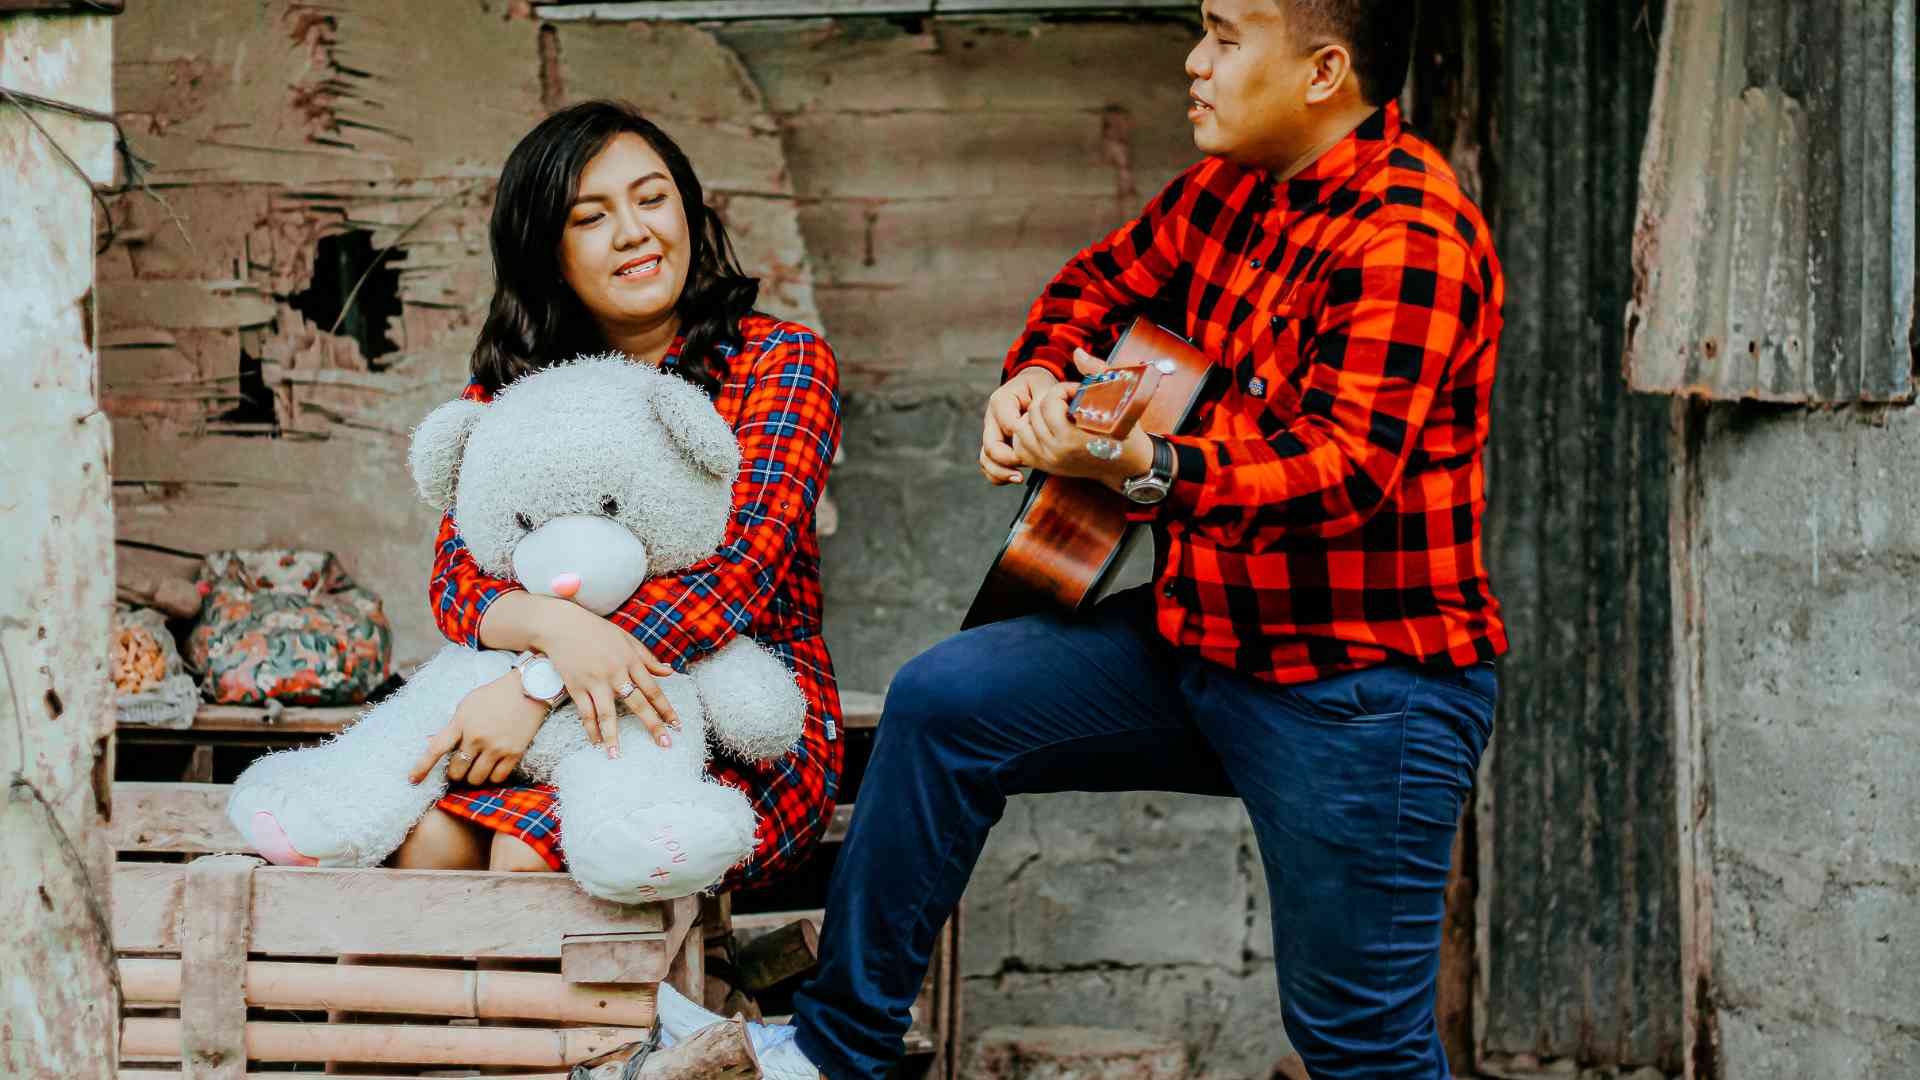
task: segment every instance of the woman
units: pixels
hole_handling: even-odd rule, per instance
[[[842,760],[837,689],[821,632],[821,594],[813,512],[839,437],[836,361],[824,339],[805,327],[753,311],[758,282],[744,275],[685,155],[661,130],[624,104],[596,100],[570,107],[545,119],[512,151],[501,177],[490,228],[497,289],[474,351],[468,397],[484,401],[514,379],[554,363],[613,348],[702,386],[740,438],[743,457],[726,541],[716,555],[678,575],[651,579],[608,618],[479,572],[448,514],[439,531],[430,596],[436,622],[449,640],[479,648],[538,651],[552,660],[594,741],[623,701],[665,745],[675,724],[654,681],[745,632],[788,662],[809,702],[803,739],[786,758],[758,765],[715,761],[713,775],[746,791],[760,819],[755,854],[729,874],[724,889],[760,884],[807,855],[829,821]],[[548,713],[512,673],[469,694],[414,768],[415,782],[449,751],[448,778],[457,784],[418,825],[390,862],[401,867],[556,870],[565,866],[554,796],[548,788],[502,786]]]

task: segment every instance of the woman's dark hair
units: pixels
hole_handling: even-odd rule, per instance
[[[686,209],[691,240],[688,276],[676,308],[684,340],[676,371],[714,396],[724,379],[725,365],[714,347],[741,344],[740,318],[752,311],[760,284],[741,270],[722,220],[705,202],[703,189],[686,155],[670,137],[626,103],[598,99],[570,106],[547,117],[516,145],[502,170],[489,227],[496,288],[471,358],[472,377],[491,393],[522,376],[577,355],[609,349],[600,328],[562,278],[559,254],[562,236],[586,165],[622,132],[641,136],[664,162]]]

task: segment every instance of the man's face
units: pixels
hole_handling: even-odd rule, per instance
[[[1201,152],[1250,165],[1274,167],[1289,163],[1306,135],[1308,90],[1314,74],[1313,42],[1296,40],[1277,0],[1206,0],[1201,9],[1205,34],[1187,57],[1186,70],[1191,79],[1189,116],[1196,146]]]

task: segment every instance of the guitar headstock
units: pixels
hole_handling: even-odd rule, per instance
[[[1069,417],[1079,429],[1090,434],[1110,438],[1123,438],[1130,432],[1151,399],[1163,373],[1159,365],[1147,363],[1113,367],[1084,379],[1068,406]]]

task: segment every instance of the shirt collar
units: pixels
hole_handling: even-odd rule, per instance
[[[1402,133],[1402,120],[1398,102],[1390,101],[1387,105],[1371,114],[1356,128],[1291,179],[1284,182],[1286,204],[1291,211],[1301,211],[1323,204],[1337,190],[1394,144]]]

